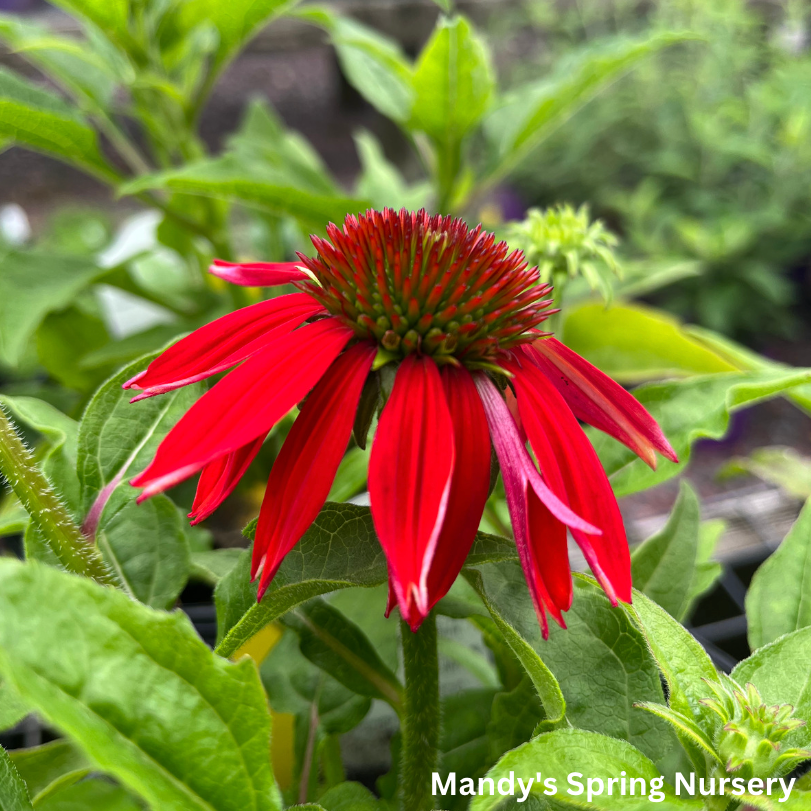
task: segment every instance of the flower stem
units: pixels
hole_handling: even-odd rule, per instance
[[[63,566],[69,571],[89,577],[104,585],[117,585],[117,580],[95,547],[90,545],[22,441],[4,409],[0,405],[0,471]]]
[[[425,620],[417,633],[412,632],[406,623],[401,622],[401,632],[405,677],[404,709],[402,727],[402,755],[400,781],[400,806],[403,811],[429,811],[434,807],[432,797],[432,774],[437,767],[440,720],[439,685],[436,618],[433,611]]]

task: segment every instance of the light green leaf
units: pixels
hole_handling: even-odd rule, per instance
[[[683,623],[691,615],[695,605],[702,596],[711,590],[723,573],[723,568],[722,564],[713,559],[717,545],[728,527],[724,520],[716,519],[703,522],[699,528],[699,540],[696,566],[688,595],[685,609],[678,619]]]
[[[191,560],[190,578],[207,583],[213,587],[234,568],[243,552],[242,548],[224,548],[220,549],[197,551],[192,551]]]
[[[334,787],[319,798],[319,806],[326,811],[377,811],[383,806],[372,793],[359,783],[347,782]]]
[[[688,464],[692,444],[699,438],[721,439],[726,432],[732,412],[787,392],[793,387],[811,381],[811,369],[793,369],[752,372],[736,372],[694,377],[686,380],[644,385],[634,390],[634,395],[658,422],[679,457],[679,464],[663,463],[654,472],[631,451],[605,434],[589,430],[589,435],[611,480],[616,496],[623,496],[652,487],[677,475]]]
[[[678,622],[652,601],[639,592],[634,592],[633,606],[624,606],[625,610],[644,635],[653,656],[668,686],[670,708],[695,721],[700,728],[711,729],[714,722],[712,712],[701,704],[701,700],[712,694],[704,680],[718,681],[719,676],[709,657],[695,638]]]
[[[220,0],[185,0],[171,19],[176,31],[176,36],[180,39],[187,37],[202,23],[211,26],[217,31],[219,38],[213,65],[211,69],[213,74],[218,73],[261,27],[295,4],[297,0],[233,0],[224,3]]]
[[[384,115],[400,123],[406,122],[410,116],[415,97],[412,74],[413,70],[397,42],[386,37],[377,31],[345,17],[331,17],[327,26],[343,72],[350,84],[373,106]]]
[[[755,574],[746,597],[746,609],[750,647],[755,650],[793,631],[811,626],[811,498],[809,498],[797,520],[779,547]]]
[[[8,682],[0,678],[0,732],[9,729],[13,727],[27,716],[29,712],[27,707],[19,695]]]
[[[704,755],[709,756],[723,767],[725,764],[719,759],[712,742],[698,725],[691,719],[663,705],[646,702],[642,702],[637,706],[665,720],[674,727],[678,734],[687,738],[694,744],[698,746]]]
[[[758,809],[762,811],[807,811],[811,806],[811,792],[799,791],[796,785],[787,801],[783,801],[782,791],[778,791],[779,796],[753,795],[746,793],[739,797],[728,792],[728,796],[735,801],[744,803],[746,808]]]
[[[313,663],[356,694],[385,701],[400,712],[402,702],[402,686],[397,677],[382,661],[369,640],[360,628],[345,617],[336,609],[317,598],[287,614],[284,622],[297,633],[302,654]]]
[[[682,619],[686,611],[697,564],[700,509],[698,498],[686,480],[682,480],[679,495],[666,526],[635,549],[632,556],[632,573],[634,586],[662,607],[675,618]]]
[[[116,84],[115,79],[105,64],[86,43],[70,38],[58,36],[50,29],[24,20],[17,15],[0,15],[0,38],[12,49],[44,72],[59,85],[93,107],[106,111],[111,104]]]
[[[29,340],[47,314],[62,309],[71,303],[80,292],[104,272],[90,263],[87,259],[12,251],[4,253],[0,250],[0,359],[15,367],[22,358]],[[0,115],[2,115],[2,103],[0,99]]]
[[[726,478],[744,474],[751,474],[780,487],[790,495],[804,500],[811,497],[811,458],[804,456],[792,447],[773,446],[755,449],[748,457],[734,457],[719,472],[719,477]]]
[[[627,384],[658,378],[735,371],[736,367],[702,343],[687,334],[677,319],[660,311],[639,305],[617,303],[607,308],[602,304],[586,303],[565,311],[561,341],[616,380]],[[640,335],[646,336],[644,341],[639,340]]]
[[[596,46],[590,45],[561,62],[553,76],[516,89],[506,96],[503,103],[493,110],[484,126],[494,149],[492,176],[502,176],[512,169],[540,143],[599,93],[650,55],[674,43],[687,39],[690,35],[667,33],[638,39],[618,38]]]
[[[536,738],[506,754],[488,774],[497,786],[500,779],[520,776],[526,781],[541,769],[543,779],[551,778],[556,780],[557,793],[554,797],[555,803],[567,807],[590,809],[594,811],[638,811],[651,805],[648,797],[621,795],[616,790],[611,797],[607,793],[608,778],[617,778],[623,771],[628,779],[642,778],[647,786],[660,775],[653,763],[634,747],[626,742],[583,730],[556,730]],[[672,787],[665,786],[666,797],[655,807],[668,811],[699,811],[703,805],[698,799],[675,798]],[[496,809],[504,798],[500,795],[490,796],[485,792],[471,802],[470,811],[489,811]],[[570,793],[580,790],[569,782],[571,774],[586,788],[589,778],[602,780],[603,792],[589,799],[585,790],[579,797]],[[530,793],[544,799],[545,785],[534,781]],[[595,792],[600,788],[594,783]]]
[[[126,790],[103,779],[87,779],[80,782],[63,788],[38,802],[35,811],[143,811],[143,805],[134,799]]]
[[[17,750],[11,753],[11,759],[27,787],[34,805],[38,805],[50,792],[53,785],[69,775],[74,775],[74,782],[89,771],[90,765],[86,758],[70,743],[64,740],[58,740],[37,747]]]
[[[460,16],[452,19],[441,17],[432,36],[419,57],[413,79],[416,96],[409,123],[410,128],[422,131],[447,149],[459,144],[466,134],[479,122],[489,106],[495,86],[495,81],[487,45],[475,32],[466,18]]]
[[[18,773],[5,750],[0,746],[0,811],[33,811],[33,807],[29,798],[25,784]]]
[[[4,68],[0,68],[0,138],[8,138],[20,145],[56,156],[87,171],[108,183],[118,181],[118,175],[107,163],[100,150],[96,133],[76,110],[57,96],[32,84]]]
[[[353,586],[370,587],[387,582],[388,574],[384,555],[375,534],[369,508],[350,504],[338,504],[328,502],[300,541],[286,557],[261,603],[256,603],[257,585],[249,583],[250,567],[250,551],[245,552],[235,567],[220,582],[215,592],[220,642],[216,651],[223,656],[230,656],[265,626],[298,605],[317,596]],[[505,539],[479,533],[468,560],[469,564],[515,558],[515,544]],[[245,534],[252,539],[255,524],[246,528]]]
[[[160,494],[139,505],[132,499],[132,494],[120,487],[113,495],[102,513],[96,539],[105,559],[117,573],[124,587],[134,598],[147,605],[157,608],[169,608],[174,604],[187,582],[191,564],[190,553],[184,522],[177,508],[169,498]]]
[[[128,0],[53,0],[53,4],[60,7],[71,15],[81,17],[92,23],[108,36],[110,40],[118,44],[128,43],[130,39],[128,32],[129,4]]]
[[[786,745],[805,747],[811,745],[811,651],[811,627],[805,627],[784,636],[760,648],[751,656],[739,664],[731,673],[731,677],[741,685],[752,683],[758,689],[767,705],[789,704],[794,707],[794,716],[806,722],[806,726],[790,733],[786,740]]]
[[[191,163],[180,169],[141,177],[120,187],[120,194],[136,194],[142,191],[162,189],[178,193],[207,196],[253,205],[276,214],[291,216],[310,226],[321,229],[327,221],[341,222],[347,213],[358,213],[369,206],[366,201],[332,195],[314,193],[292,183],[285,174],[266,164],[247,165],[235,155],[227,155],[221,158]]]
[[[242,811],[246,808],[275,811],[282,807],[269,765],[270,717],[255,667],[249,659],[234,665],[211,654],[182,613],[163,614],[137,604],[122,593],[48,567],[0,559],[0,671],[47,722],[68,735],[98,769],[113,775],[152,805],[166,811]]]

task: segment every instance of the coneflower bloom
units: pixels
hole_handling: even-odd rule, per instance
[[[625,443],[653,467],[656,450],[675,461],[676,456],[654,420],[627,391],[538,327],[551,313],[550,285],[539,284],[538,270],[492,235],[448,217],[389,210],[346,217],[343,229],[330,224],[327,239],[312,237],[316,257],[301,256],[298,263],[213,264],[212,273],[233,283],[256,287],[292,283],[299,290],[238,310],[180,339],[124,387],[141,390],[135,400],[159,394],[235,367],[195,403],[165,438],[148,468],[131,482],[148,498],[202,470],[190,518],[203,521],[231,493],[274,425],[302,400],[300,412],[272,468],[257,524],[252,571],[261,599],[282,561],[314,520],[325,501],[356,422],[356,412],[382,407],[371,451],[368,482],[373,522],[389,565],[390,601],[414,630],[455,581],[474,540],[489,491],[492,443],[501,469],[518,552],[544,634],[548,634],[547,611],[561,626],[573,594],[566,533],[569,529],[612,602],[631,600],[630,553],[617,504],[605,473],[578,420],[587,422]],[[387,365],[395,374],[377,371]]]

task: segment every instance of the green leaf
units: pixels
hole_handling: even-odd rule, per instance
[[[319,798],[319,806],[326,811],[377,811],[383,806],[372,793],[359,783],[347,782],[334,787]]]
[[[697,565],[700,507],[697,496],[686,480],[682,480],[678,498],[665,527],[634,550],[632,557],[632,573],[634,586],[665,609],[675,618],[681,620],[686,612]]]
[[[218,73],[261,27],[295,4],[296,0],[234,0],[225,4],[219,0],[186,0],[171,17],[177,39],[188,38],[196,28],[203,24],[213,27],[219,35],[217,47],[211,70],[213,75]]]
[[[797,520],[779,547],[754,575],[746,599],[746,609],[750,647],[755,650],[793,631],[811,626],[811,498],[809,498]]]
[[[603,304],[586,303],[565,311],[562,335],[563,342],[613,378],[623,383],[633,383],[658,378],[735,371],[736,367],[704,344],[687,334],[678,320],[671,316],[655,309],[634,304],[615,304],[607,308]],[[639,340],[640,335],[646,336],[644,341]]]
[[[790,495],[803,500],[811,498],[811,458],[804,456],[792,447],[773,446],[758,448],[746,457],[734,457],[719,471],[718,476],[724,478],[745,474],[751,474],[780,487]]]
[[[548,642],[543,640],[520,565],[504,563],[480,568],[487,595],[497,606],[502,616],[543,661],[557,680],[566,702],[566,716],[572,725],[629,741],[655,760],[662,758],[675,743],[666,725],[636,709],[635,704],[640,701],[664,702],[658,669],[648,650],[645,639],[620,608],[612,608],[607,598],[594,582],[581,576],[576,577],[573,604],[566,616],[567,631],[552,626]]]
[[[642,702],[636,706],[665,720],[672,725],[680,736],[684,736],[700,748],[705,757],[708,755],[723,767],[725,765],[718,756],[711,741],[700,727],[691,719],[663,705],[646,702]]]
[[[248,659],[234,665],[211,654],[182,613],[163,614],[137,604],[122,593],[48,567],[0,559],[0,671],[47,722],[67,734],[97,768],[112,775],[151,804],[166,811],[280,809],[280,798],[269,766],[270,716],[254,664]]]
[[[373,106],[384,115],[402,124],[408,120],[414,103],[413,70],[397,42],[366,26],[346,17],[331,17],[327,26],[343,72],[348,82]]]
[[[11,759],[27,787],[34,805],[38,805],[48,794],[51,786],[69,775],[74,776],[74,781],[88,773],[90,765],[86,758],[68,741],[58,740],[46,744],[28,749],[23,749],[12,752]]]
[[[727,792],[731,799],[745,804],[744,808],[758,809],[764,811],[806,811],[811,805],[811,792],[800,791],[796,785],[787,801],[783,801],[782,791],[778,792],[780,796],[753,795],[746,793],[739,797],[733,795]]]
[[[543,708],[530,679],[525,676],[512,691],[499,693],[494,697],[487,731],[492,762],[496,762],[504,753],[530,740],[543,717]]]
[[[634,395],[658,422],[679,457],[679,464],[663,463],[654,472],[631,451],[605,434],[589,430],[589,435],[611,480],[616,496],[624,496],[652,487],[677,475],[688,464],[692,444],[699,438],[721,439],[727,431],[731,413],[743,408],[784,393],[811,380],[811,369],[792,369],[751,372],[736,372],[694,377],[686,380],[644,385],[634,390]]]
[[[97,26],[111,41],[120,44],[129,42],[128,26],[129,10],[129,0],[54,0],[53,4],[61,8],[73,16],[82,17]]]
[[[12,49],[48,75],[50,79],[89,105],[100,110],[107,110],[112,102],[116,85],[115,78],[106,65],[86,42],[55,35],[51,29],[24,20],[17,15],[0,15],[0,38]]]
[[[690,35],[667,33],[637,39],[619,38],[597,45],[590,45],[561,62],[552,76],[516,89],[506,96],[503,103],[493,110],[485,125],[485,130],[493,146],[494,152],[492,176],[501,177],[513,168],[540,143],[599,93],[650,55],[674,43],[688,39]]]
[[[79,428],[77,469],[82,488],[84,510],[89,511],[102,492],[105,504],[118,486],[133,500],[138,492],[125,482],[145,469],[154,456],[158,446],[168,432],[202,393],[203,389],[199,384],[185,387],[158,397],[147,399],[134,404],[130,403],[132,393],[122,389],[122,384],[144,369],[156,355],[152,354],[135,361],[108,380],[93,396],[82,418]]]
[[[96,133],[76,110],[57,96],[32,84],[4,68],[0,68],[0,139],[8,138],[20,145],[50,154],[80,167],[108,183],[118,181],[118,175],[107,163],[100,150]]]
[[[134,598],[147,605],[157,608],[168,608],[173,605],[185,586],[189,576],[191,561],[185,524],[178,509],[168,497],[159,494],[139,506],[132,498],[132,494],[119,487],[104,508],[96,537],[97,543],[107,561],[117,573],[124,587]]]
[[[719,519],[702,522],[699,528],[699,534],[697,560],[684,612],[677,618],[683,623],[690,617],[697,601],[713,587],[723,573],[723,565],[713,559],[717,545],[727,528],[726,522]]]
[[[192,550],[190,578],[207,583],[213,587],[235,567],[242,552],[242,548],[224,548],[196,552]]]
[[[292,216],[308,226],[321,229],[327,221],[341,222],[347,213],[357,213],[368,207],[367,201],[309,191],[291,182],[286,174],[266,164],[249,165],[232,153],[223,157],[189,164],[180,169],[140,177],[119,187],[121,195],[135,194],[147,190],[168,190],[174,192],[223,199],[253,205],[276,214]]]
[[[29,710],[17,692],[7,682],[0,678],[0,732],[4,731],[13,727],[29,714]]]
[[[521,570],[515,564],[505,563],[498,566],[490,566],[480,570],[468,569],[465,573],[466,578],[478,594],[499,630],[526,671],[534,686],[542,703],[546,717],[543,723],[546,728],[553,728],[563,723],[566,717],[566,703],[560,686],[550,670],[533,647],[515,626],[518,614],[512,615],[510,602],[518,598],[526,606],[521,589],[522,583],[526,591]],[[534,609],[530,615],[535,620]]]
[[[37,811],[143,811],[143,806],[124,789],[103,779],[86,779],[80,782],[58,790],[39,801],[36,807]]]
[[[345,455],[340,464],[328,496],[328,501],[343,502],[356,495],[364,489],[367,480],[368,464],[371,449],[363,450],[358,447],[354,447]]]
[[[293,608],[314,597],[353,586],[370,587],[387,582],[388,574],[384,555],[375,534],[369,508],[351,504],[337,504],[328,502],[300,541],[286,557],[261,603],[256,603],[257,585],[250,583],[250,552],[246,551],[238,563],[220,583],[215,591],[220,642],[216,651],[223,656],[231,656],[266,625]],[[479,533],[467,562],[473,564],[494,560],[515,558],[515,544],[505,539]],[[252,539],[255,524],[246,528],[245,534]]]
[[[18,773],[5,750],[0,746],[0,811],[33,811],[33,807],[29,798],[25,784]]]
[[[413,79],[416,96],[409,123],[410,128],[425,132],[437,143],[448,149],[456,146],[480,121],[490,104],[495,85],[489,52],[485,43],[475,32],[466,18],[460,16],[452,19],[442,17],[418,60]]]
[[[668,686],[670,708],[693,720],[701,729],[713,729],[714,713],[699,702],[712,693],[704,681],[719,681],[719,676],[710,658],[695,638],[663,609],[639,592],[634,592],[632,606],[623,606],[626,612],[643,633],[650,650]]]
[[[794,707],[794,716],[806,722],[806,726],[788,735],[785,745],[806,747],[811,745],[811,651],[811,627],[805,627],[784,636],[760,648],[751,656],[739,664],[731,673],[731,677],[741,685],[751,682],[758,689],[767,705],[789,704]]]
[[[356,694],[385,701],[399,711],[402,703],[402,686],[397,677],[381,660],[370,641],[359,627],[346,618],[343,614],[320,599],[316,598],[288,614],[284,622],[298,634],[301,652],[308,659]]]
[[[463,643],[451,638],[440,636],[438,643],[438,650],[440,655],[464,668],[486,688],[495,688],[501,686],[497,671],[487,658],[474,649]]]
[[[80,292],[104,272],[86,259],[74,257],[58,256],[13,251],[4,253],[0,249],[0,360],[15,367],[21,360],[30,339],[47,314],[64,308],[70,304]],[[2,101],[0,101],[0,115],[2,115]]]
[[[620,796],[615,783],[613,796],[607,795],[607,781],[624,773],[628,779],[642,778],[647,786],[660,775],[653,763],[634,747],[626,742],[583,730],[566,729],[554,731],[538,737],[506,754],[488,774],[497,787],[500,778],[510,779],[510,772],[526,781],[542,769],[542,779],[554,779],[557,790],[554,801],[562,806],[589,809],[593,811],[624,811],[629,808],[637,811],[650,806],[648,797]],[[703,807],[699,800],[674,797],[672,788],[665,786],[665,800],[656,804],[658,808],[669,811],[680,809],[698,811]],[[593,796],[588,803],[585,790],[579,797],[570,793],[579,790],[569,783],[570,775],[587,787],[588,778],[603,780],[603,793]],[[491,796],[485,792],[471,802],[470,811],[489,811],[497,808],[504,798],[499,795]],[[533,781],[530,794],[544,799],[545,784]]]

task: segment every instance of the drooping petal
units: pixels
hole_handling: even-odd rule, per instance
[[[571,602],[571,588],[565,525],[574,523],[596,534],[601,532],[578,517],[544,484],[526,449],[518,428],[505,402],[495,385],[482,373],[475,375],[475,381],[484,406],[492,439],[499,461],[519,557],[545,639],[549,632],[546,616],[547,609],[561,626],[566,627],[561,612],[569,609]],[[557,501],[556,514],[549,508]],[[567,518],[566,523],[561,520],[562,515]]]
[[[310,278],[301,268],[301,263],[290,262],[268,263],[263,262],[247,263],[233,263],[215,259],[209,269],[209,273],[236,285],[254,287],[270,287],[305,280]]]
[[[264,434],[241,448],[210,463],[203,468],[198,484],[191,512],[189,513],[190,523],[196,525],[210,516],[233,491],[261,448],[265,439]]]
[[[447,365],[440,372],[453,427],[455,460],[445,517],[428,574],[428,606],[429,610],[449,591],[460,571],[474,542],[489,490],[491,449],[487,422],[483,407],[472,377],[466,369]]]
[[[154,459],[147,469],[132,480],[132,485],[145,488],[138,500],[143,500],[180,482],[216,459],[237,450],[263,435],[309,392],[353,336],[353,332],[334,318],[326,318],[274,339],[259,352],[225,377],[193,405],[161,443]]]
[[[391,395],[381,415],[371,453],[369,472],[369,487],[372,515],[377,533],[389,563],[389,570],[403,617],[413,616],[412,602],[422,618],[428,614],[428,575],[446,512],[454,463],[454,429],[439,372],[431,358],[410,355],[399,366]]]
[[[612,489],[595,451],[564,399],[542,370],[518,349],[516,353],[524,362],[507,363],[506,368],[513,373],[521,419],[543,475],[553,490],[568,502],[577,513],[604,530],[599,538],[591,537],[573,528],[572,533],[597,578],[613,603],[631,600],[630,554],[622,518]]]
[[[311,297],[302,292],[260,302],[233,312],[196,330],[168,348],[143,371],[123,385],[123,389],[143,389],[132,402],[176,389],[221,372],[237,364],[259,351],[279,334],[292,331],[309,317],[324,312],[323,307]]]
[[[626,445],[655,470],[656,464],[656,449],[671,461],[678,462],[676,454],[653,417],[633,396],[608,376],[553,337],[533,341],[533,358],[562,395],[577,418],[603,431]]]
[[[261,598],[286,554],[292,549],[313,522],[325,501],[349,442],[355,414],[362,389],[377,352],[376,345],[364,342],[350,348],[334,362],[309,395],[273,466],[258,520],[253,553],[252,578],[262,566],[259,594]]]

